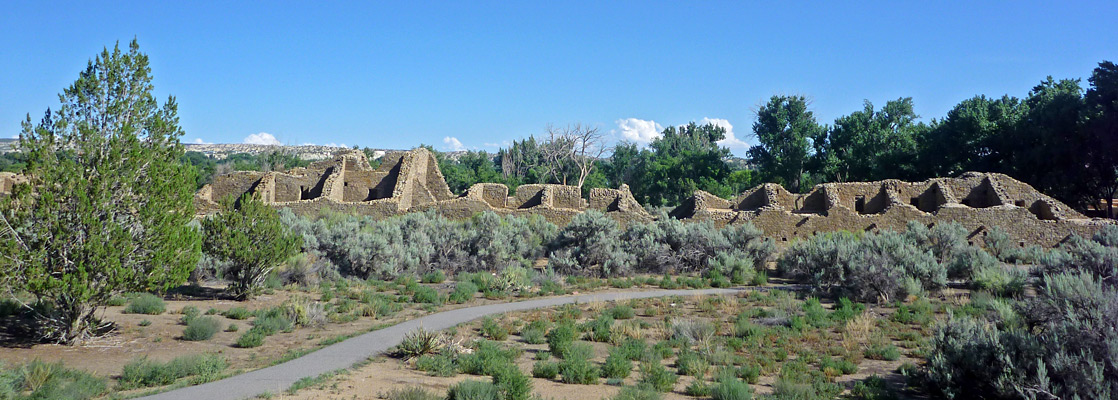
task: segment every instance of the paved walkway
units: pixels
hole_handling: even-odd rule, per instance
[[[318,376],[329,371],[349,368],[355,364],[385,352],[400,342],[405,334],[421,327],[436,331],[442,330],[489,315],[569,304],[682,295],[734,294],[747,289],[703,289],[699,290],[663,290],[605,293],[565,296],[525,301],[477,306],[442,312],[406,321],[396,325],[357,336],[284,363],[205,384],[178,389],[142,398],[156,400],[237,400],[251,398],[263,393],[281,393],[301,378]]]

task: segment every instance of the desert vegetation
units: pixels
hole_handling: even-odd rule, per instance
[[[429,211],[382,219],[327,212],[309,218],[270,208],[252,195],[226,199],[221,213],[196,222],[192,200],[199,177],[196,156],[184,155],[175,99],[155,99],[148,58],[134,42],[102,51],[61,95],[61,107],[36,122],[24,121],[18,160],[5,160],[28,178],[0,200],[0,309],[4,359],[20,361],[0,365],[0,398],[92,398],[130,395],[208,381],[291,358],[357,334],[438,310],[578,292],[651,288],[741,288],[741,296],[652,299],[610,304],[587,304],[488,318],[445,332],[416,331],[406,336],[389,362],[452,384],[440,388],[390,388],[385,398],[521,399],[550,394],[539,387],[594,388],[616,399],[651,399],[669,396],[727,399],[900,398],[932,395],[949,398],[1115,398],[1118,394],[1118,227],[1108,225],[1090,238],[1070,236],[1054,249],[1017,246],[995,227],[979,238],[954,223],[909,224],[904,231],[823,232],[779,246],[750,224],[685,223],[657,210],[653,221],[622,224],[600,211],[586,211],[561,228],[540,217],[524,218],[485,212],[457,221]],[[721,127],[692,124],[669,128],[645,150],[621,143],[607,161],[585,146],[597,131],[576,125],[538,145],[531,137],[499,153],[500,169],[484,154],[469,153],[444,167],[453,187],[488,179],[505,182],[577,182],[584,188],[628,182],[647,205],[674,204],[697,188],[725,196],[759,181],[776,181],[797,191],[815,182],[918,177],[980,169],[1007,171],[1076,206],[1115,194],[1114,159],[1103,122],[1114,118],[1115,66],[1105,61],[1095,70],[1085,94],[1077,81],[1044,80],[1024,100],[975,98],[962,103],[943,121],[916,123],[909,98],[841,117],[832,128],[817,125],[802,96],[776,96],[760,108],[754,128],[761,143],[749,152],[756,171],[727,165]],[[60,346],[102,369],[97,374],[36,357],[42,353],[61,360]],[[83,345],[117,340],[109,347],[140,346],[159,356],[134,358],[132,352],[91,350]],[[269,154],[260,168],[300,165],[301,161]],[[968,152],[940,157],[962,139]]]

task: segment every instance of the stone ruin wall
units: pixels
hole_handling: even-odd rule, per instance
[[[1003,228],[1018,245],[1054,246],[1073,233],[1088,237],[1110,220],[1088,219],[1069,207],[1006,175],[990,173],[967,173],[957,178],[936,178],[921,182],[886,181],[820,184],[805,194],[792,194],[777,184],[762,184],[728,201],[700,190],[668,215],[688,221],[709,221],[718,226],[750,222],[782,245],[817,232],[848,231],[904,230],[906,223],[914,220],[929,225],[949,221],[959,222],[969,230],[971,242],[978,243],[995,226]],[[512,194],[504,184],[477,183],[459,197],[451,193],[432,153],[423,148],[384,155],[378,168],[372,169],[362,152],[339,152],[334,158],[285,172],[240,172],[216,177],[213,183],[202,188],[196,196],[196,208],[201,215],[218,211],[218,201],[226,196],[254,193],[277,208],[289,208],[299,215],[314,215],[325,210],[384,218],[411,212],[434,211],[449,218],[467,218],[484,211],[520,216],[539,215],[556,224],[564,225],[577,215],[589,209],[600,210],[623,224],[655,220],[633,197],[626,184],[617,189],[594,188],[585,199],[578,187],[552,184],[521,185]]]
[[[1069,207],[1004,174],[970,172],[956,178],[936,178],[921,182],[906,182],[895,180],[872,182],[820,184],[805,194],[792,194],[777,184],[767,184],[756,187],[731,200],[726,200],[701,191],[671,213],[674,218],[711,221],[720,226],[750,222],[780,243],[785,243],[817,233],[842,230],[853,231],[904,230],[908,221],[916,221],[930,226],[942,222],[958,222],[968,230],[970,242],[982,245],[982,238],[994,227],[1000,227],[1020,246],[1035,245],[1054,246],[1073,234],[1089,237],[1102,226],[1114,221],[1087,218]]]
[[[298,168],[285,172],[239,172],[216,177],[213,183],[205,186],[195,196],[196,211],[203,216],[220,210],[219,201],[225,197],[253,193],[277,208],[288,208],[300,215],[315,215],[325,210],[384,218],[407,213],[432,210],[449,218],[468,218],[479,212],[490,211],[501,214],[522,216],[539,215],[554,223],[565,225],[577,215],[591,208],[601,210],[624,225],[632,221],[650,221],[654,218],[640,206],[625,185],[618,189],[592,189],[589,200],[582,198],[579,187],[560,185],[521,185],[512,194],[504,184],[481,183],[473,185],[461,196],[454,195],[450,190],[433,154],[422,148],[409,151],[385,154],[378,168],[373,169],[362,152],[339,152],[333,159],[316,162],[305,168]]]

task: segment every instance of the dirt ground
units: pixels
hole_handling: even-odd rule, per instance
[[[441,396],[450,386],[467,379],[489,381],[491,377],[461,374],[451,377],[436,377],[415,369],[414,363],[387,356],[380,356],[363,366],[293,393],[277,393],[271,398],[295,400],[381,399],[383,393],[395,388],[419,386]],[[621,386],[609,385],[604,378],[594,385],[565,384],[557,380],[532,378],[533,392],[545,399],[595,400],[610,398],[620,390]],[[905,362],[918,364],[922,361],[907,354],[894,361],[864,359],[859,362],[857,373],[836,377],[835,382],[844,384],[848,389],[856,382],[875,375],[885,378],[896,391],[902,391],[904,378],[895,371]],[[530,376],[536,353],[548,350],[547,344],[526,344],[519,335],[512,334],[505,343],[522,348],[524,352],[516,362],[520,369]],[[450,330],[455,342],[466,343],[479,337],[480,322],[473,322]],[[683,392],[696,377],[680,376],[672,392],[662,394],[664,399],[695,399]],[[517,325],[538,318],[540,311],[530,311],[504,315],[499,319],[504,324]],[[765,374],[752,387],[755,394],[772,394],[775,376]],[[608,353],[610,344],[583,341],[577,343],[588,343],[594,348],[595,362],[600,365]],[[699,315],[695,305],[703,297],[695,296],[686,299],[687,304],[678,304],[684,309],[680,316]],[[866,311],[874,314],[876,318],[889,318],[893,311],[890,307]],[[640,377],[635,368],[633,373],[623,381],[622,385],[635,385]],[[588,311],[587,315],[592,315],[606,305],[592,304],[583,307]],[[637,319],[647,322],[656,322],[661,317],[638,315]],[[671,369],[672,361],[665,360],[661,363]],[[839,342],[830,342],[823,345],[843,345]]]

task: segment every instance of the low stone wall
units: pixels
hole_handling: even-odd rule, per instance
[[[1023,183],[1001,174],[968,173],[956,178],[936,178],[921,182],[886,181],[820,184],[803,194],[794,194],[775,184],[763,184],[728,201],[701,190],[669,213],[670,217],[691,221],[711,221],[717,225],[751,223],[782,244],[819,232],[848,231],[903,230],[910,220],[930,225],[954,220],[968,229],[973,242],[981,244],[981,237],[995,227],[1003,228],[1018,245],[1055,245],[1073,234],[1088,236],[1110,221],[1088,218]],[[467,218],[486,210],[504,215],[539,216],[563,226],[588,209],[600,210],[624,225],[655,220],[633,197],[626,184],[617,189],[593,188],[585,200],[579,187],[553,184],[522,184],[513,193],[503,184],[480,183],[470,187],[462,197],[452,195],[432,153],[423,148],[385,154],[377,170],[370,167],[363,153],[348,151],[336,153],[335,157],[284,173],[240,172],[216,177],[214,183],[203,188],[195,197],[199,214],[216,212],[218,200],[227,195],[256,193],[273,206],[291,208],[296,214],[313,215],[325,210],[385,218],[405,213],[432,211],[451,218]]]

